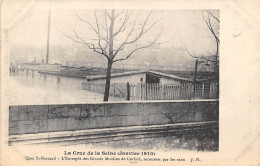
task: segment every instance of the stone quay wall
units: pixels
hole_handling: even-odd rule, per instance
[[[75,104],[53,105],[33,105],[11,106],[9,108],[9,134],[12,135],[21,134],[40,133],[62,131],[68,131],[88,129],[93,129],[117,127],[140,126],[160,125],[167,124],[172,124],[194,122],[218,121],[219,115],[219,100],[193,100],[180,101],[174,100],[176,101],[153,101],[131,102],[123,102],[88,104]]]

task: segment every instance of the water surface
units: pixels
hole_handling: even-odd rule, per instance
[[[94,93],[82,89],[82,83],[86,80],[76,78],[60,77],[60,80],[57,79],[58,76],[41,74],[37,72],[29,72],[27,76],[26,71],[19,71],[19,73],[14,75],[10,75],[9,80],[8,87],[9,85],[8,93],[9,105],[30,105],[53,104],[79,104],[97,102],[103,102],[103,94]],[[110,100],[121,100],[119,99],[110,97]]]

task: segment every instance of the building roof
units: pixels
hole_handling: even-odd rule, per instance
[[[172,74],[167,74],[159,72],[152,71],[148,71],[148,75],[150,73],[155,75],[168,78],[176,80],[186,81],[189,82],[193,82],[193,79],[189,78],[180,77]]]
[[[149,71],[131,71],[122,73],[111,74],[112,79],[114,77],[118,77],[122,76],[138,74],[149,74],[159,77],[164,77],[176,80],[184,81],[189,82],[193,82],[193,79],[180,77],[175,75],[162,73],[161,72]],[[93,76],[87,76],[86,79],[89,80],[93,80],[104,79],[107,77],[104,75],[97,75]]]
[[[116,77],[129,75],[138,74],[146,73],[146,71],[131,71],[127,72],[119,73],[115,73],[113,74],[112,72],[111,77]],[[105,79],[106,77],[106,75],[95,75],[91,76],[86,76],[86,79],[91,80],[101,79]]]
[[[213,76],[211,77],[197,80],[197,82],[214,82],[219,81],[219,77],[217,76]]]

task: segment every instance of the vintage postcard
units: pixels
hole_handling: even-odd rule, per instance
[[[21,1],[2,1],[1,7],[1,150],[0,160],[2,166],[25,165],[147,165],[259,165],[259,115],[260,92],[259,87],[260,58],[258,52],[260,48],[260,13],[257,9],[260,3],[255,0],[247,3],[239,1],[160,1],[45,1],[23,0]]]

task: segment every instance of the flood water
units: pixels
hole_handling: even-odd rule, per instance
[[[9,80],[8,87],[9,85],[8,93],[9,105],[29,105],[52,104],[79,104],[97,102],[103,102],[103,94],[94,93],[82,89],[82,83],[86,80],[82,79],[64,77],[60,77],[60,80],[58,80],[57,76],[51,75],[41,74],[35,71],[34,73],[30,72],[26,74],[26,71],[19,71],[18,74],[14,74],[10,75]],[[118,100],[120,99],[114,98],[110,98],[110,100]]]

